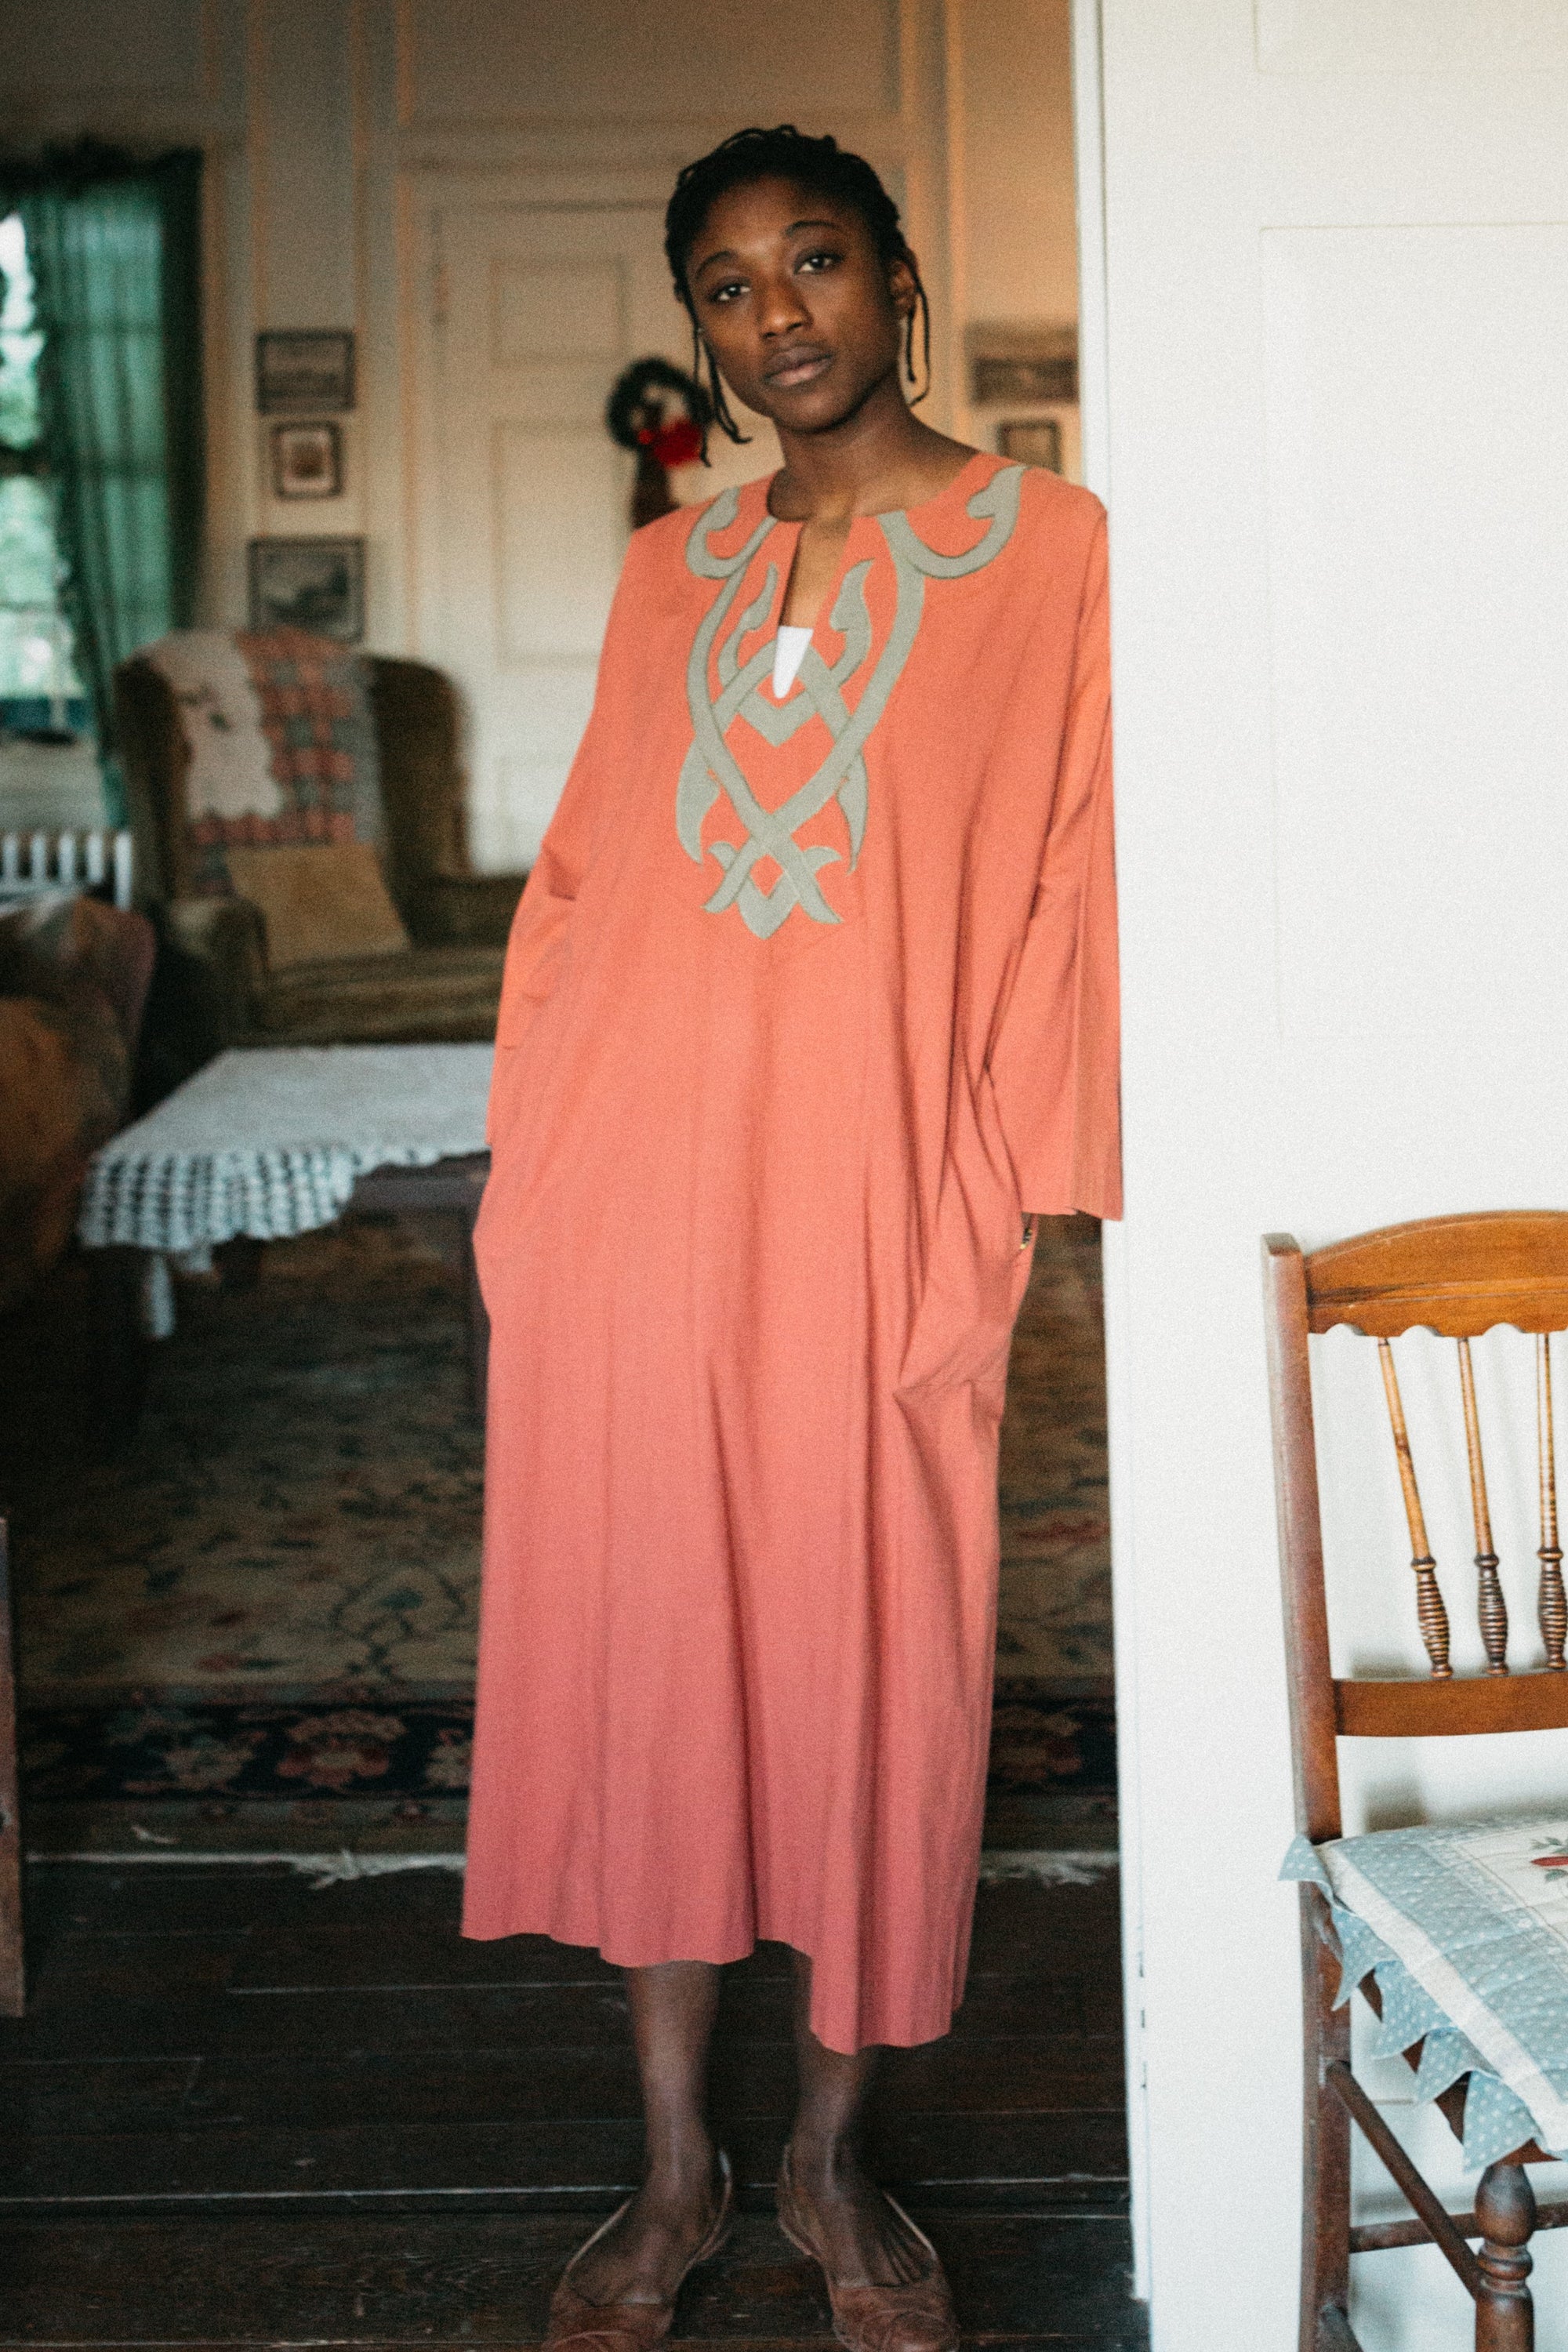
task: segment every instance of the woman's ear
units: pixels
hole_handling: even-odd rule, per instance
[[[918,262],[912,255],[908,257],[900,255],[890,259],[887,265],[889,289],[895,310],[900,318],[910,316],[916,305],[918,282]]]

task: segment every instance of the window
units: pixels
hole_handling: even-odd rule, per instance
[[[33,288],[21,218],[14,214],[0,220],[0,726],[14,732],[44,729],[80,730],[87,724],[87,707],[73,657],[70,628],[58,599],[59,563],[51,492],[40,439],[37,371],[43,338],[34,326]]]

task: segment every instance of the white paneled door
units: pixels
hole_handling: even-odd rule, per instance
[[[1563,780],[1568,759],[1568,4],[1545,0],[1107,0],[1080,54],[1103,57],[1106,394],[1098,435],[1111,512],[1126,1055],[1127,1224],[1109,1247],[1122,1758],[1138,1808],[1129,1847],[1149,2161],[1145,2217],[1155,2352],[1293,2347],[1300,2185],[1296,1904],[1275,1880],[1292,1820],[1258,1263],[1262,1233],[1290,1229],[1310,1244],[1402,1218],[1568,1202],[1568,1109],[1559,1078],[1568,1025],[1568,970],[1555,951],[1568,896]],[[1331,1575],[1345,1658],[1423,1665],[1406,1594],[1380,1601],[1401,1558],[1394,1468],[1373,1416],[1364,1458],[1339,1445],[1341,1357],[1319,1361]],[[1352,1811],[1373,1824],[1488,1809],[1563,1790],[1568,1738],[1349,1745]],[[1357,2258],[1352,2317],[1367,2352],[1435,2352],[1470,2342],[1469,2304],[1433,2249]],[[1428,1459],[1436,1546],[1479,1660],[1459,1563],[1472,1550],[1450,1465]],[[1398,2130],[1447,2164],[1452,2203],[1474,2192],[1396,2064],[1375,2080]],[[1540,2352],[1568,2348],[1568,2237],[1539,2246]],[[1510,1603],[1528,1658],[1533,1613],[1526,1555]],[[1376,2165],[1356,2165],[1372,2211],[1401,2210]]]
[[[604,407],[616,375],[630,360],[658,353],[689,364],[689,338],[662,257],[662,215],[651,205],[562,206],[462,200],[433,206],[427,216],[428,297],[425,318],[417,574],[420,649],[456,677],[468,709],[470,836],[477,862],[490,869],[531,863],[591,709],[597,655],[626,541],[633,462],[607,436]],[[713,470],[686,469],[676,484],[682,496],[705,499],[727,479],[754,475],[777,461],[770,435],[744,450],[719,441]]]

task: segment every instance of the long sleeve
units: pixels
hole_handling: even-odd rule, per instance
[[[1086,570],[1063,743],[1042,866],[1023,946],[989,1065],[998,1108],[1026,1212],[1055,1214],[1075,1209],[1114,1219],[1121,1211],[1119,1075],[1119,987],[1113,832],[1106,537],[1103,522],[1095,536]]]

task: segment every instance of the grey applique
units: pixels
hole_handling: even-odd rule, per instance
[[[957,557],[938,554],[919,539],[903,512],[875,517],[895,572],[896,603],[892,626],[853,712],[843,693],[871,656],[872,629],[864,591],[870,562],[849,568],[829,617],[846,642],[831,667],[810,646],[791,697],[780,705],[760,691],[773,668],[773,646],[764,642],[742,666],[738,646],[771,611],[778,575],[770,563],[762,590],[726,634],[726,626],[747,571],[775,525],[767,516],[732,558],[714,555],[710,541],[734,524],[739,491],[726,491],[691,530],[686,557],[695,576],[726,582],[695,635],[688,665],[688,696],[694,733],[678,780],[675,830],[689,856],[702,863],[702,824],[722,792],[749,836],[742,845],[715,841],[709,851],[724,871],[704,910],[720,915],[734,906],[755,938],[768,939],[796,908],[816,922],[838,922],[816,879],[818,870],[839,856],[826,845],[802,846],[795,834],[836,798],[845,816],[853,868],[863,840],[868,809],[865,748],[915,646],[928,579],[956,579],[982,570],[1005,547],[1016,526],[1024,467],[1000,469],[967,503],[966,512],[989,526],[976,546]],[[780,747],[814,716],[822,719],[833,744],[813,776],[774,812],[759,804],[726,738],[736,719],[742,718],[771,744]],[[763,891],[752,877],[752,868],[767,856],[781,869],[771,889]],[[716,643],[719,694],[709,692],[710,664]]]

